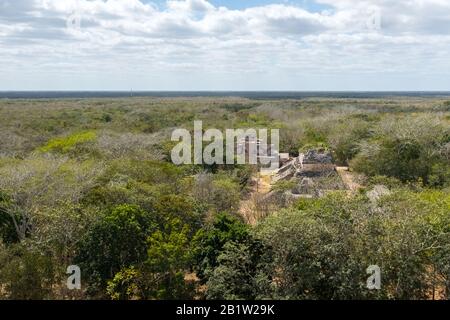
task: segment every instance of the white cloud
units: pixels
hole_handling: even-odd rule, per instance
[[[4,0],[0,5],[0,64],[6,77],[0,78],[0,89],[42,88],[91,89],[116,89],[134,86],[143,89],[234,89],[289,89],[327,89],[356,88],[364,83],[364,74],[394,75],[399,78],[416,79],[420,76],[434,77],[434,87],[450,86],[450,82],[441,83],[443,76],[450,75],[450,62],[447,57],[450,52],[450,2],[445,0],[364,0],[356,2],[349,0],[316,0],[334,9],[321,12],[311,12],[297,6],[276,4],[239,10],[215,6],[205,0],[168,1],[164,8],[136,0]],[[80,28],[67,28],[67,19],[75,14],[80,16]],[[316,82],[324,87],[310,87],[308,79],[326,78]],[[350,80],[336,83],[335,76]],[[354,80],[353,75],[361,75],[360,83]]]
[[[212,11],[216,8],[206,0],[189,0],[185,1],[173,0],[169,0],[171,1],[167,1],[167,7],[172,11],[176,11],[182,14],[197,12],[202,12],[204,13]]]

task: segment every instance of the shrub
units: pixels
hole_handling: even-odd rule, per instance
[[[449,126],[437,118],[432,116],[423,116],[418,118],[390,119],[380,124],[371,140],[363,141],[359,146],[360,151],[350,164],[353,168],[370,176],[379,175],[394,177],[404,182],[417,182],[419,179],[426,184],[434,183],[445,184],[446,174],[445,169],[448,165],[440,168],[435,166],[441,163],[446,165],[448,162],[442,154],[443,146],[448,142]],[[431,177],[433,170],[435,176]]]
[[[264,297],[264,292],[261,291],[260,284],[264,279],[267,284],[269,276],[261,272],[259,262],[262,255],[262,248],[255,243],[251,244],[247,243],[239,243],[230,241],[225,244],[221,253],[217,259],[218,266],[214,270],[207,283],[207,290],[206,295],[208,299],[221,300],[255,299],[259,297]]]
[[[265,220],[256,230],[256,236],[267,247],[272,248],[268,259],[272,259],[266,272],[276,279],[276,285],[271,287],[271,298],[295,299],[424,299],[434,286],[442,288],[448,287],[449,276],[448,272],[449,220],[450,198],[442,192],[429,192],[415,193],[410,191],[396,190],[374,202],[368,202],[364,196],[349,198],[339,193],[328,195],[322,199],[303,201],[301,206],[296,209],[287,210]],[[382,273],[382,289],[375,292],[369,291],[365,286],[367,267],[374,264],[380,266]]]
[[[111,298],[116,299],[185,299],[192,298],[193,290],[191,283],[185,280],[185,275],[190,263],[191,258],[189,245],[190,241],[189,233],[191,233],[188,226],[182,224],[180,220],[175,219],[168,222],[164,231],[156,231],[148,237],[148,242],[147,259],[137,267],[131,267],[123,269],[115,275],[113,279],[109,281],[107,291]]]
[[[136,263],[142,262],[146,260],[147,238],[156,227],[150,216],[138,207],[129,205],[120,205],[100,219],[96,224],[94,224],[81,241],[78,248],[78,254],[74,261],[80,265],[84,275],[88,278],[91,286],[91,292],[106,287],[106,281],[112,279],[117,272]]]
[[[13,218],[17,220],[21,218],[11,211],[10,202],[10,198],[7,194],[0,192],[0,239],[6,244],[16,243],[20,240],[15,227]],[[14,217],[11,215],[15,215]]]
[[[55,278],[55,271],[50,257],[46,256],[35,250],[31,250],[22,245],[17,244],[5,249],[0,246],[0,283],[2,287],[0,295],[12,300],[24,300],[33,299],[31,300],[47,299],[51,296],[52,288]]]
[[[87,131],[89,132],[78,133],[62,138],[56,138],[51,140],[44,146],[39,149],[42,152],[54,152],[67,153],[74,150],[78,146],[90,142],[94,141],[96,138],[96,133],[92,131]]]
[[[217,260],[225,244],[230,241],[234,241],[241,242],[249,238],[249,228],[244,224],[235,218],[227,214],[222,213],[217,215],[211,225],[205,228],[200,229],[194,238],[193,250],[195,261],[195,269],[200,279],[204,282],[211,276],[211,272],[218,266]]]

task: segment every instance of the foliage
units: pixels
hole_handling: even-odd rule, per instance
[[[327,140],[332,149],[333,155],[336,161],[340,164],[347,165],[349,161],[357,155],[359,151],[359,143],[370,136],[369,127],[369,123],[362,120],[354,119],[348,119],[348,120],[339,122],[337,125],[332,128]]]
[[[8,248],[0,247],[0,282],[3,286],[3,289],[6,293],[6,298],[16,300],[29,300],[46,299],[51,297],[52,287],[54,279],[54,270],[50,258],[36,251],[27,249],[22,245],[14,245]]]
[[[222,251],[217,259],[217,266],[212,273],[207,283],[207,288],[206,296],[208,299],[233,300],[265,298],[266,292],[270,290],[271,275],[267,273],[264,267],[266,262],[262,259],[268,256],[267,248],[264,248],[261,243],[253,240],[241,243],[230,241],[225,244]]]
[[[169,230],[164,232],[158,231],[152,234],[148,240],[148,256],[145,265],[146,272],[151,275],[151,285],[149,285],[149,297],[156,299],[185,299],[190,297],[190,290],[189,285],[185,282],[184,275],[190,264],[190,249],[189,226],[181,224],[180,220],[173,220],[168,225]]]
[[[419,299],[448,298],[450,291],[449,197],[450,185],[450,118],[447,98],[411,99],[407,98],[349,99],[258,100],[233,98],[173,99],[126,98],[120,99],[0,100],[0,299],[66,299],[70,298],[153,299]],[[169,154],[175,143],[169,140],[174,128],[193,129],[193,120],[203,120],[203,128],[279,128],[281,151],[297,155],[312,148],[323,148],[331,151],[337,165],[350,166],[349,176],[358,173],[359,193],[343,192],[328,194],[318,199],[291,199],[284,191],[291,190],[298,181],[280,182],[267,194],[255,194],[256,167],[248,165],[173,165]],[[70,293],[64,288],[67,265],[78,264],[82,269],[83,290]],[[370,291],[365,287],[367,266],[378,264],[382,271],[382,290]],[[339,189],[339,174],[315,181],[321,189]],[[247,207],[255,211],[256,225],[245,225],[238,216]]]
[[[114,278],[108,282],[107,293],[112,300],[135,300],[144,298],[145,286],[141,283],[142,275],[140,271],[133,266],[123,269],[115,274]]]
[[[10,204],[10,200],[7,195],[0,192],[0,238],[6,244],[18,242],[20,240],[15,227],[14,222],[20,219],[15,213],[16,212],[11,211]],[[12,214],[15,217],[11,217]]]
[[[357,170],[365,173],[370,176],[377,175],[383,175],[397,178],[404,182],[416,181],[420,179],[426,184],[437,184],[442,186],[447,183],[448,175],[446,168],[448,167],[448,160],[443,158],[438,151],[448,142],[450,129],[449,126],[445,126],[440,120],[433,117],[428,116],[414,119],[387,120],[383,125],[378,128],[373,138],[369,141],[362,142],[360,147],[361,151],[352,162],[352,166]]]
[[[211,275],[211,273],[218,264],[217,260],[225,244],[230,241],[242,242],[249,238],[249,230],[247,226],[234,217],[223,213],[217,215],[211,225],[198,231],[193,240],[194,242],[194,247],[195,269],[199,277],[202,281],[206,281]]]
[[[83,269],[83,275],[88,279],[93,290],[99,289],[106,285],[106,281],[113,278],[115,274],[123,268],[128,267],[141,260],[145,257],[147,244],[146,245],[147,237],[155,226],[151,216],[135,206],[127,205],[120,205],[108,213],[90,228],[79,244],[78,254],[74,261]]]
[[[185,280],[184,276],[185,272],[190,264],[191,257],[189,247],[189,226],[181,224],[180,220],[173,220],[166,225],[167,230],[154,232],[148,239],[148,244],[147,257],[144,263],[139,265],[139,269],[133,266],[123,269],[115,275],[113,279],[109,281],[107,291],[109,296],[113,299],[184,299],[191,298],[193,290],[191,284]]]
[[[424,195],[413,193],[409,191],[397,191],[383,198],[377,203],[370,203],[362,196],[350,199],[334,194],[319,200],[304,202],[300,210],[288,210],[266,220],[257,230],[257,234],[264,244],[272,248],[271,254],[273,259],[271,274],[278,279],[271,296],[275,298],[296,299],[360,299],[369,298],[424,299],[431,288],[427,270],[449,245],[448,203],[449,197],[445,195],[445,201],[434,201],[436,194],[428,194],[432,198],[424,199]],[[380,265],[382,272],[382,289],[378,292],[372,293],[364,287],[367,276],[364,272],[369,265]],[[449,276],[443,275],[444,279],[440,278],[440,287],[444,286]],[[448,263],[444,263],[443,269],[447,270]]]
[[[77,133],[64,138],[56,138],[51,140],[44,146],[39,149],[40,151],[45,152],[49,152],[54,151],[63,153],[67,153],[74,150],[78,146],[95,140],[96,136],[95,132],[89,131],[90,132]]]

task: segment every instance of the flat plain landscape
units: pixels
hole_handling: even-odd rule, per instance
[[[0,299],[450,299],[450,97],[425,97],[265,99],[206,97],[175,98],[131,97],[127,98],[33,99],[0,100]],[[175,142],[171,141],[171,132],[178,127],[193,130],[194,120],[202,120],[204,128],[263,128],[280,130],[280,152],[288,154],[292,172],[277,179],[261,177],[255,165],[173,165],[170,155]],[[81,267],[82,290],[68,290],[66,269],[74,265]],[[373,291],[367,287],[368,267],[376,265],[381,271],[381,286]],[[299,169],[294,164],[300,156],[307,164]]]

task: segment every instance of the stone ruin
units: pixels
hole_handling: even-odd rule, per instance
[[[336,190],[345,189],[345,186],[336,170],[336,166],[333,162],[333,158],[331,152],[323,149],[312,149],[285,163],[285,165],[278,169],[272,177],[272,184],[279,181],[296,179],[298,182],[297,186],[292,189],[291,195],[295,197],[319,197],[329,190]]]
[[[294,177],[299,177],[303,176],[308,177],[320,176],[328,173],[331,171],[335,171],[336,166],[334,165],[332,156],[329,151],[321,150],[309,150],[306,154],[301,154],[297,157],[285,162],[283,166],[275,172],[271,181],[276,182],[282,180],[288,180]]]
[[[307,153],[303,154],[303,164],[333,164],[333,159],[331,153],[331,152],[321,149],[317,150],[313,149],[314,150],[309,150]]]

